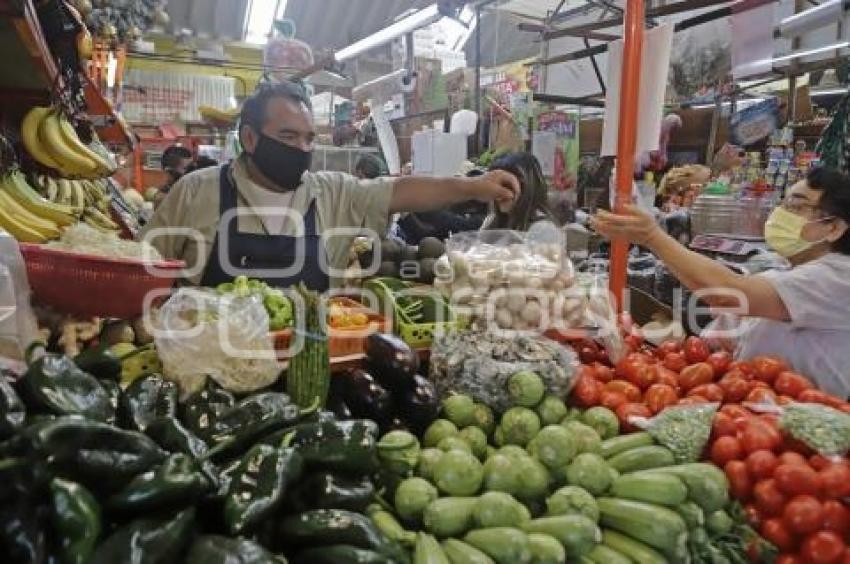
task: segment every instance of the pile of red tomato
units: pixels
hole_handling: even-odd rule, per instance
[[[850,496],[850,463],[846,460],[833,461],[812,452],[804,445],[781,433],[776,415],[756,415],[740,405],[729,404],[721,407],[715,418],[709,454],[713,463],[723,468],[729,480],[732,495],[744,504],[752,526],[767,540],[783,552],[779,564],[789,564],[850,562],[850,508],[841,500]]]
[[[672,405],[719,402],[723,404],[715,416],[711,440],[705,456],[727,473],[732,495],[743,503],[753,526],[782,553],[776,564],[850,564],[850,507],[844,502],[850,498],[850,463],[847,459],[832,461],[812,452],[804,445],[780,432],[777,415],[754,413],[743,405],[770,403],[782,405],[795,401],[823,404],[850,413],[850,403],[820,391],[805,377],[792,371],[780,358],[757,357],[747,361],[734,361],[727,352],[711,352],[705,342],[695,336],[680,342],[665,342],[655,349],[647,349],[633,335],[628,343],[633,352],[612,367],[603,350],[590,340],[574,345],[583,363],[570,400],[581,407],[601,405],[615,411],[625,432],[635,430],[627,420],[633,415],[649,417]]]
[[[642,349],[632,341],[631,346],[640,349],[630,353],[613,367],[608,362],[604,351],[592,341],[587,340],[575,345],[583,364],[572,393],[572,403],[582,407],[601,405],[614,411],[627,431],[631,429],[627,419],[632,415],[648,417],[671,405],[713,402],[732,403],[749,402],[754,403],[773,402],[781,405],[794,401],[819,403],[850,412],[850,404],[816,389],[807,378],[791,371],[782,360],[770,357],[757,357],[748,361],[734,361],[728,352],[710,352],[705,342],[697,337],[690,337],[682,343],[671,341],[663,343],[654,350]]]

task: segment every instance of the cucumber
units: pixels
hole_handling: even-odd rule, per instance
[[[488,555],[498,564],[530,564],[532,558],[530,550],[528,536],[522,531],[515,528],[505,527],[494,527],[483,529],[473,530],[466,535],[463,540]]]
[[[678,513],[662,506],[642,502],[606,497],[596,499],[600,510],[600,523],[605,527],[616,530],[643,542],[667,555],[676,555],[687,542],[687,528],[685,523]]]
[[[414,549],[413,564],[450,564],[449,560],[436,538],[429,534],[421,532],[417,535],[416,545]]]
[[[622,452],[608,459],[607,462],[610,466],[622,474],[655,468],[675,465],[675,460],[672,451],[662,446],[651,445],[653,446],[642,446]]]
[[[634,561],[623,554],[604,544],[599,544],[586,556],[595,564],[630,564]]]
[[[458,539],[448,539],[440,543],[451,564],[495,564],[493,560],[486,554],[474,547]]]
[[[614,497],[668,506],[677,506],[685,502],[688,496],[688,490],[682,481],[677,477],[673,475],[648,471],[635,474],[625,474],[616,479],[611,488],[610,493]]]
[[[609,458],[622,452],[644,446],[650,446],[654,444],[654,440],[648,432],[639,432],[635,433],[618,436],[602,441],[600,455],[605,458]]]
[[[602,529],[602,545],[615,551],[625,556],[637,564],[668,564],[667,559],[660,553],[647,545],[628,536],[609,529]]]

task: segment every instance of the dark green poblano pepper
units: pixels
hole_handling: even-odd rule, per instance
[[[300,478],[303,466],[301,456],[292,448],[277,448],[266,445],[258,444],[247,452],[232,475],[224,506],[224,519],[230,533],[239,534],[249,531],[272,513],[283,500],[287,487],[296,482]]]
[[[165,458],[166,454],[150,438],[138,432],[123,430],[110,425],[76,416],[63,416],[37,423],[26,428],[21,432],[18,439],[32,459],[44,462],[55,473],[83,484],[95,491],[117,491],[139,473],[144,472]]]
[[[308,465],[335,471],[358,473],[369,473],[375,471],[379,466],[377,458],[377,445],[378,428],[376,423],[370,420],[356,419],[346,421],[302,424],[295,427],[291,439],[291,445],[295,447]]]
[[[109,396],[114,415],[107,420],[107,422],[113,425],[117,424],[117,417],[119,406],[119,402],[122,391],[119,383],[112,380],[101,380],[100,383],[106,391]]]
[[[194,504],[199,498],[210,490],[212,486],[209,480],[200,468],[199,463],[186,454],[178,453],[169,456],[162,464],[135,477],[119,492],[110,497],[106,503],[106,508],[111,512],[123,515],[139,515],[168,508],[183,507]]]
[[[122,370],[121,360],[109,350],[108,344],[102,344],[98,346],[85,349],[73,358],[74,363],[82,370],[102,380],[111,380],[117,382],[120,378]]]
[[[292,403],[286,394],[274,392],[265,392],[246,397],[222,413],[216,418],[212,440],[215,444],[210,453],[210,458],[219,459],[225,456],[238,454],[245,451],[249,446],[253,445],[256,439],[275,430],[292,425],[297,422],[301,414],[298,406]]]
[[[190,396],[181,406],[180,419],[185,426],[197,436],[208,443],[211,442],[214,431],[214,425],[220,414],[234,405],[235,399],[233,395],[211,381],[200,391]]]
[[[25,564],[40,564],[46,561],[47,553],[47,540],[45,532],[48,528],[49,508],[38,504],[38,500],[28,497],[22,496],[9,503],[0,504],[0,553],[3,557],[3,562],[11,562]]]
[[[160,447],[169,452],[174,453],[180,452],[191,456],[196,459],[203,458],[208,450],[207,444],[188,429],[177,418],[157,418],[146,427],[145,434],[154,440]]]
[[[327,472],[316,472],[307,476],[297,484],[287,502],[288,506],[297,511],[305,511],[309,509],[344,509],[354,511],[363,512],[374,498],[375,490],[372,480],[369,476],[356,476]]]
[[[24,405],[11,383],[4,375],[0,375],[0,441],[10,437],[16,432],[23,427],[26,417],[26,410]]]
[[[64,564],[86,564],[93,553],[101,532],[101,517],[99,504],[87,489],[79,484],[59,478],[54,478],[50,485],[53,512],[52,514],[53,528],[57,541],[60,561]]]
[[[134,520],[116,530],[98,546],[92,558],[89,560],[90,564],[146,563],[155,564],[177,563],[190,542],[194,527],[195,509],[189,508],[173,515],[168,519],[150,518],[142,518]]]
[[[28,368],[20,383],[20,390],[28,406],[51,413],[62,415],[78,414],[99,421],[108,421],[115,413],[108,393],[96,378],[80,369],[67,356],[49,353],[33,360],[34,351],[43,345],[36,343],[27,350]]]
[[[120,398],[119,419],[123,427],[145,432],[146,427],[158,418],[174,418],[177,414],[179,389],[176,383],[164,379],[158,375],[151,374],[138,378],[125,389]]]
[[[196,538],[192,545],[186,558],[185,564],[285,564],[285,559],[274,556],[261,545],[251,540],[238,537],[234,538],[216,535],[205,535]]]

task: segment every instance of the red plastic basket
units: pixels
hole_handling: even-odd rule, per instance
[[[157,273],[148,272],[145,263],[139,260],[121,259],[51,249],[37,244],[20,243],[20,249],[26,264],[29,283],[36,301],[55,308],[65,313],[88,317],[95,316],[129,319],[140,315],[143,311],[146,296],[153,291],[170,289],[186,264],[182,261],[159,261],[148,264],[157,269]]]

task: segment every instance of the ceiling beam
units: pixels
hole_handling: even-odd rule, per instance
[[[648,18],[670,15],[681,13],[728,3],[730,0],[686,0],[682,1],[647,9],[646,16]],[[548,32],[543,33],[543,39],[547,40],[557,38],[568,36],[576,36],[580,33],[604,29],[620,25],[623,23],[622,14],[612,18]]]

